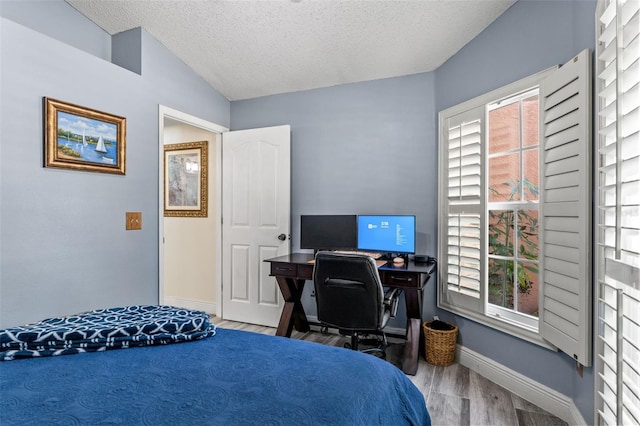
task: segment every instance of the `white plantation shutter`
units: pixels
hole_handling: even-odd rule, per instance
[[[440,226],[439,251],[441,281],[446,284],[440,287],[440,299],[448,304],[474,309],[481,309],[481,271],[483,270],[481,260],[482,247],[481,228],[483,221],[482,214],[482,141],[484,129],[484,107],[478,107],[457,114],[445,119],[441,119],[441,131],[444,136],[440,159],[441,191],[446,191],[446,195],[440,194],[440,212],[444,223]]]
[[[597,307],[598,325],[596,345],[596,407],[600,424],[640,424],[640,135],[640,72],[639,17],[640,1],[636,0],[599,1],[596,13],[597,33],[596,69],[597,73],[598,115],[597,242]]]
[[[439,266],[438,306],[506,332],[540,344],[556,346],[584,365],[590,365],[592,356],[591,241],[592,180],[591,97],[590,53],[587,49],[561,68],[551,68],[440,112],[439,117],[439,218],[438,252]],[[488,105],[531,91],[539,87],[540,146],[539,299],[539,321],[521,318],[508,312],[497,314],[488,308],[487,243],[487,200],[486,117]]]
[[[542,280],[539,326],[542,337],[584,365],[591,365],[591,238],[591,149],[591,53],[586,49],[544,80],[540,86],[541,130],[541,241],[543,245]]]

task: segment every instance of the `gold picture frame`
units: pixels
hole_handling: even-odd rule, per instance
[[[200,141],[164,145],[164,217],[207,217],[208,191],[208,141]]]
[[[96,110],[45,97],[44,101],[45,133],[45,167],[117,174],[125,175],[126,129],[126,118]]]

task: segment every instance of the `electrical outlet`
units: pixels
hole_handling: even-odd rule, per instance
[[[140,212],[126,212],[126,230],[141,230],[142,228],[142,213]]]

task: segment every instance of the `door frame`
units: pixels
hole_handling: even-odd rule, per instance
[[[169,119],[213,133],[217,134],[217,142],[215,146],[215,209],[209,209],[209,214],[215,214],[216,235],[221,235],[222,229],[221,225],[222,221],[222,139],[222,134],[230,129],[217,124],[159,104],[158,113],[159,156],[158,183],[158,269],[158,304],[164,304],[164,134],[165,120]],[[217,237],[216,246],[216,255],[214,261],[215,271],[216,316],[222,317],[222,239]]]

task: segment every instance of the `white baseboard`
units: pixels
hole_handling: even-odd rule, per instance
[[[216,304],[214,303],[175,297],[165,296],[164,299],[163,304],[173,306],[194,310],[204,311],[205,312],[213,315],[216,311]]]
[[[456,351],[456,357],[459,363],[519,396],[565,421],[570,425],[587,425],[572,399],[550,388],[531,379],[463,346],[458,345]]]

